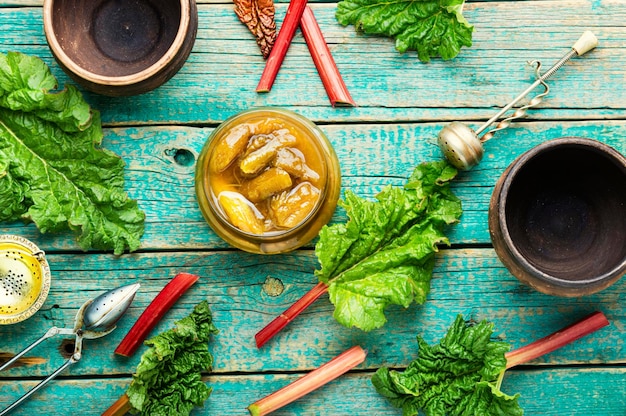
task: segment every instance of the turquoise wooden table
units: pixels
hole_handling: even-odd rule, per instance
[[[336,2],[316,2],[311,5],[357,108],[331,108],[300,31],[295,38],[270,94],[254,92],[265,63],[253,38],[235,16],[231,2],[198,2],[199,26],[196,42],[187,63],[173,79],[154,91],[134,97],[112,98],[84,92],[87,102],[101,112],[105,133],[102,146],[120,155],[126,163],[126,190],[146,213],[146,228],[139,251],[118,256],[105,252],[80,250],[72,233],[42,235],[32,224],[0,223],[0,234],[16,234],[30,239],[46,252],[53,278],[52,289],[42,309],[23,323],[0,326],[0,359],[11,357],[53,325],[70,326],[81,304],[104,291],[128,283],[142,283],[132,306],[111,335],[84,343],[83,358],[17,409],[14,415],[98,415],[124,393],[141,355],[126,359],[112,354],[117,344],[160,289],[179,272],[198,274],[200,279],[167,314],[152,333],[163,332],[205,298],[210,304],[219,333],[210,345],[216,363],[205,381],[215,389],[203,408],[192,414],[245,415],[247,405],[296,379],[356,344],[368,350],[367,360],[351,372],[275,413],[282,415],[401,415],[373,389],[369,378],[381,365],[401,369],[417,356],[417,334],[432,344],[441,338],[458,313],[475,320],[487,319],[495,323],[495,334],[515,348],[542,337],[592,312],[604,311],[611,325],[570,345],[507,372],[501,389],[508,394],[521,393],[520,404],[528,415],[626,415],[626,278],[595,295],[572,299],[543,295],[523,285],[501,264],[491,245],[486,214],[493,187],[505,168],[521,153],[544,141],[563,136],[580,136],[599,140],[626,154],[626,3],[620,0],[568,0],[564,1],[481,1],[466,3],[464,15],[475,27],[472,45],[452,60],[421,63],[413,53],[398,54],[391,39],[358,35],[352,26],[342,27],[335,19]],[[342,189],[370,199],[387,184],[402,185],[418,163],[443,158],[435,140],[438,132],[448,121],[459,120],[478,127],[535,80],[527,61],[540,60],[548,67],[562,57],[585,29],[594,31],[600,47],[581,58],[575,58],[550,80],[551,93],[539,107],[488,142],[480,166],[455,178],[453,189],[463,202],[462,221],[446,231],[453,245],[437,253],[432,288],[425,305],[387,309],[388,324],[368,333],[340,326],[332,317],[332,304],[323,296],[262,349],[255,347],[254,334],[316,284],[314,242],[289,254],[262,256],[235,250],[214,234],[199,212],[194,191],[195,160],[211,131],[228,117],[246,109],[264,105],[290,109],[313,120],[331,140],[341,164]],[[0,52],[17,51],[42,57],[62,85],[71,82],[52,57],[45,40],[40,0],[5,0],[0,2]],[[0,409],[7,406],[64,362],[71,348],[63,337],[46,341],[17,366],[0,374]],[[331,223],[346,221],[345,211],[337,209]],[[267,290],[275,278],[283,284],[279,292]],[[286,4],[277,4],[277,21],[283,20]]]

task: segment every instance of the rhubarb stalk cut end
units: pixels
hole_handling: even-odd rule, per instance
[[[257,348],[260,348],[285,327],[289,323],[323,294],[327,292],[328,287],[324,282],[320,282],[291,306],[262,329],[255,335],[255,339]]]
[[[269,56],[266,62],[265,67],[260,80],[256,89],[257,92],[269,92],[273,84],[294,36],[307,3],[307,0],[290,0],[285,17]]]
[[[248,406],[251,416],[264,416],[300,398],[342,375],[361,363],[366,359],[367,352],[359,346],[354,346],[333,359],[288,385]]]
[[[128,412],[132,410],[132,406],[127,395],[123,394],[119,399],[106,410],[103,412],[101,416],[125,416]]]
[[[255,404],[251,404],[248,408],[249,412],[250,412],[251,416],[261,416],[260,409],[259,411],[259,406]]]
[[[338,69],[311,8],[307,6],[304,11],[300,23],[300,27],[321,80],[326,91],[330,102],[333,107],[354,107],[356,105],[349,92]]]
[[[179,298],[199,279],[199,276],[187,273],[179,273],[171,280],[166,285],[152,301],[140,316],[133,326],[115,350],[115,354],[127,357],[131,356],[143,342],[150,332]]]
[[[608,325],[609,321],[603,313],[598,311],[591,314],[579,321],[554,333],[506,354],[507,364],[506,369],[532,360],[557,349]]]

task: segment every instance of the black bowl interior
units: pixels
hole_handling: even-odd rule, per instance
[[[53,5],[52,24],[55,35],[64,52],[81,68],[98,75],[115,77],[135,74],[155,64],[171,46],[177,34],[181,17],[180,1],[171,0],[93,0],[87,1],[65,0],[56,0]]]
[[[506,197],[505,219],[512,242],[522,256],[537,269],[546,275],[570,281],[594,280],[612,271],[626,260],[626,168],[593,146],[570,144],[548,149],[532,157],[517,173],[512,181]]]

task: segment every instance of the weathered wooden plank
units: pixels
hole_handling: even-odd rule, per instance
[[[623,363],[625,311],[622,306],[625,299],[626,278],[599,294],[576,299],[558,298],[540,294],[519,283],[501,264],[491,249],[442,250],[438,256],[429,300],[423,305],[405,309],[393,307],[387,311],[388,322],[383,328],[366,333],[340,326],[332,317],[332,306],[326,296],[319,300],[265,347],[258,351],[254,343],[254,334],[313,286],[316,260],[312,252],[304,251],[282,256],[258,256],[240,252],[206,252],[135,254],[117,258],[107,255],[49,255],[53,276],[52,291],[41,312],[23,323],[0,327],[0,352],[15,353],[42,334],[51,326],[71,326],[80,304],[104,291],[130,282],[140,282],[142,286],[129,311],[113,334],[95,341],[86,341],[82,361],[71,370],[71,374],[91,374],[98,375],[130,373],[138,361],[138,355],[130,359],[114,358],[113,351],[125,333],[155,295],[177,272],[184,271],[197,274],[202,278],[181,299],[155,330],[155,334],[171,327],[174,321],[188,314],[203,298],[210,302],[220,334],[215,337],[212,348],[216,356],[215,371],[221,373],[271,371],[304,371],[317,366],[356,343],[370,351],[365,369],[382,365],[405,366],[415,355],[417,346],[415,338],[418,334],[433,343],[443,336],[457,314],[477,320],[488,319],[495,323],[495,335],[516,348],[540,338],[596,310],[602,310],[613,324],[590,336],[534,362],[538,365],[597,363]],[[31,356],[48,358],[45,364],[14,368],[2,376],[44,375],[63,363],[63,337],[49,341]],[[285,289],[277,296],[265,290],[264,285],[270,278],[279,279]]]
[[[205,4],[199,6],[199,28],[197,40],[188,62],[172,80],[153,92],[136,97],[112,98],[87,93],[88,101],[101,110],[105,123],[118,125],[137,124],[214,124],[239,111],[253,106],[268,105],[295,109],[316,121],[382,121],[471,119],[475,120],[488,119],[497,107],[502,107],[529,85],[535,76],[526,61],[539,59],[549,66],[562,56],[585,29],[593,27],[602,45],[584,58],[574,60],[551,80],[553,90],[541,111],[532,112],[532,118],[622,118],[626,107],[624,88],[626,58],[624,33],[620,29],[626,15],[626,4],[618,0],[598,1],[479,2],[467,4],[465,15],[475,25],[474,46],[463,49],[458,58],[451,61],[434,60],[428,64],[419,63],[413,52],[401,55],[395,51],[391,39],[359,35],[352,27],[341,27],[334,17],[336,4],[313,4],[316,14],[333,54],[359,107],[338,109],[331,108],[302,37],[297,35],[270,94],[256,94],[255,88],[264,65],[256,44],[247,30],[237,19],[230,4]],[[41,8],[5,8],[0,15],[0,52],[17,49],[40,56],[50,65],[63,85],[69,80],[54,62],[46,45],[41,20]],[[277,13],[282,16],[286,7],[279,4]]]
[[[204,220],[197,205],[194,186],[195,162],[212,129],[169,126],[116,128],[107,130],[103,146],[117,153],[127,162],[126,180],[129,195],[136,200],[147,215],[146,232],[142,240],[142,250],[228,248],[227,244],[216,236]],[[443,157],[436,144],[436,135],[444,124],[438,123],[320,125],[337,152],[341,167],[343,189],[349,189],[362,197],[371,198],[387,184],[402,186],[413,169],[420,162],[439,159]],[[516,123],[512,128],[497,133],[496,137],[485,144],[486,153],[481,164],[471,171],[460,174],[454,185],[454,190],[463,201],[464,213],[460,223],[450,228],[449,235],[454,244],[478,243],[490,244],[487,217],[488,204],[494,185],[506,167],[523,152],[544,141],[565,136],[580,136],[602,141],[626,155],[626,123],[611,121],[599,122],[584,122]],[[79,250],[71,233],[41,236],[34,226],[25,226],[21,223],[2,223],[0,233],[20,234],[37,242],[44,251],[67,250]],[[345,221],[344,209],[338,209],[332,222]]]
[[[231,1],[200,1],[200,26],[194,50],[181,72],[163,87],[143,96],[114,99],[86,93],[87,100],[101,111],[106,127],[104,145],[127,160],[127,189],[147,213],[147,227],[140,252],[120,257],[79,251],[70,234],[41,236],[32,225],[0,224],[0,233],[15,233],[31,239],[47,252],[53,271],[53,289],[42,311],[24,323],[0,327],[0,357],[18,352],[53,325],[71,326],[77,309],[84,301],[118,285],[138,281],[143,285],[130,311],[112,335],[85,343],[83,359],[14,414],[98,414],[123,392],[140,356],[127,359],[113,356],[113,349],[157,292],[180,270],[199,274],[202,279],[178,302],[154,332],[165,330],[203,299],[209,300],[220,332],[210,346],[216,358],[214,373],[207,378],[216,389],[206,408],[194,414],[246,414],[245,405],[277,389],[356,343],[370,350],[367,361],[354,372],[276,414],[398,414],[369,385],[371,371],[383,365],[403,367],[416,355],[416,334],[436,343],[458,312],[471,319],[493,320],[497,337],[519,347],[595,310],[604,310],[612,325],[507,375],[503,389],[507,393],[521,392],[526,415],[623,415],[626,404],[624,343],[626,278],[599,294],[578,299],[555,298],[534,292],[512,277],[489,247],[487,206],[494,183],[513,158],[542,141],[571,134],[601,140],[626,154],[625,37],[626,3],[620,0],[486,1],[467,3],[465,15],[475,26],[474,44],[453,61],[418,62],[413,53],[398,55],[390,39],[364,36],[336,24],[334,2],[311,1],[334,56],[359,107],[352,109],[331,109],[302,38],[298,33],[271,94],[259,95],[253,91],[264,64],[249,33],[234,17]],[[553,90],[540,110],[533,110],[526,120],[487,143],[485,159],[478,168],[457,178],[453,187],[464,203],[463,221],[448,231],[455,248],[439,252],[431,293],[426,305],[389,309],[387,326],[369,333],[342,327],[332,319],[332,305],[323,297],[259,352],[253,344],[254,333],[314,285],[317,262],[310,246],[289,255],[259,256],[232,250],[211,231],[200,215],[194,196],[195,159],[213,127],[228,116],[255,105],[288,107],[316,121],[330,138],[340,158],[344,188],[370,198],[386,184],[401,186],[417,162],[442,158],[434,139],[446,120],[471,120],[477,126],[533,81],[533,73],[524,61],[540,58],[546,66],[558,60],[583,30],[591,28],[600,39],[600,47],[585,58],[573,60],[550,81]],[[15,49],[43,57],[62,84],[69,81],[52,58],[45,41],[41,19],[41,0],[8,0],[0,3],[0,53]],[[42,358],[44,363],[18,367],[0,375],[0,409],[11,402],[42,377],[60,366],[72,345],[58,337],[45,342],[29,355]],[[268,279],[279,279],[285,290],[273,295],[263,288]],[[345,221],[345,214],[339,209],[332,221]],[[287,6],[278,6],[279,21]]]
[[[508,394],[521,393],[519,402],[527,415],[548,415],[623,416],[626,405],[626,369],[617,367],[595,368],[583,367],[577,368],[526,370],[510,370],[505,377],[502,390]],[[344,374],[344,376],[272,414],[277,416],[296,415],[330,415],[334,416],[367,415],[401,415],[401,410],[393,408],[370,384],[371,372]],[[121,379],[75,380],[56,380],[12,413],[16,416],[55,414],[58,410],[58,404],[62,402],[67,414],[99,415],[125,391],[129,382],[125,377]],[[193,410],[192,415],[249,415],[246,406],[298,378],[302,374],[280,375],[243,375],[220,376],[212,375],[207,377],[207,382],[214,390],[202,409]],[[35,384],[34,380],[14,385],[9,381],[2,381],[0,385],[0,408],[5,407]]]

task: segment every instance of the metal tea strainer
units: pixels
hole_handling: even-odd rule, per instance
[[[8,368],[19,359],[46,339],[58,335],[75,335],[74,351],[72,355],[63,365],[4,410],[0,412],[0,416],[6,415],[68,367],[82,359],[82,343],[84,339],[94,339],[102,337],[112,332],[116,327],[115,325],[131,304],[140,285],[136,283],[116,288],[102,294],[94,299],[90,299],[82,305],[77,313],[73,328],[66,328],[52,327],[41,337],[1,366],[0,371]]]
[[[22,237],[13,235],[0,235],[0,324],[13,324],[24,320],[30,317],[41,308],[46,299],[49,292],[51,281],[50,269],[45,257],[45,253],[30,241]]]
[[[552,66],[549,70],[542,74],[540,70],[542,64],[538,61],[534,61],[536,76],[536,81],[507,105],[475,131],[463,123],[459,122],[453,122],[443,127],[438,136],[438,143],[445,156],[452,165],[461,170],[469,170],[480,162],[484,153],[483,143],[493,137],[494,133],[509,126],[513,120],[523,117],[528,109],[539,105],[549,92],[549,88],[545,81],[549,78],[569,60],[575,56],[581,56],[597,46],[599,40],[589,31],[585,31],[567,54]],[[539,85],[544,86],[544,91],[534,97],[525,105],[519,108],[510,116],[500,121],[495,128],[485,134],[481,138],[477,137]]]

